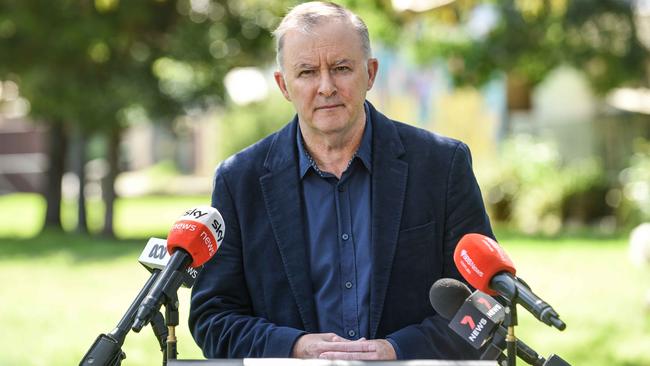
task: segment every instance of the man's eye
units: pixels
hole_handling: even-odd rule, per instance
[[[314,74],[314,70],[303,70],[299,72],[299,76],[309,76]]]
[[[335,69],[336,72],[343,72],[348,71],[351,69],[347,66],[337,66]]]

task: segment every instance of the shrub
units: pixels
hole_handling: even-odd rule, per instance
[[[606,188],[603,169],[599,161],[593,158],[567,163],[563,162],[553,143],[539,140],[527,135],[519,135],[511,138],[503,143],[499,159],[490,176],[484,178],[486,193],[486,204],[493,220],[513,223],[518,229],[528,233],[556,234],[569,222],[586,223],[606,213],[605,196]]]
[[[631,227],[644,222],[650,221],[650,141],[639,138],[634,141],[634,153],[630,159],[629,165],[620,172],[619,177],[619,181],[621,185],[620,191],[613,191],[611,194],[619,198],[615,202],[618,219],[627,226]]]
[[[295,113],[291,104],[285,100],[279,93],[271,93],[269,97],[262,101],[249,104],[243,106],[231,105],[220,120],[219,128],[221,137],[219,140],[219,160],[222,160],[259,140],[277,130],[283,126],[293,117]]]

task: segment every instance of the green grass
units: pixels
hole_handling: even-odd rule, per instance
[[[32,196],[0,196],[0,278],[5,279],[0,291],[0,365],[76,365],[99,333],[108,332],[115,326],[148,277],[148,272],[136,261],[149,236],[165,236],[167,230],[182,210],[205,201],[203,197],[177,198],[159,197],[121,200],[117,212],[118,234],[123,237],[144,237],[144,239],[106,240],[85,236],[46,232],[39,236],[28,238],[41,229],[38,219],[42,213],[42,202]],[[545,357],[555,352],[574,365],[617,366],[650,365],[650,315],[643,302],[644,294],[650,287],[650,270],[631,267],[627,257],[626,238],[569,237],[535,238],[507,234],[498,237],[518,268],[518,274],[528,282],[536,293],[553,306],[567,324],[567,330],[560,332],[539,322],[519,306],[519,323],[516,334]],[[124,366],[161,364],[159,350],[149,326],[140,333],[130,333],[123,348],[127,355]],[[201,354],[191,338],[186,322],[189,305],[189,290],[182,288],[179,292],[181,323],[177,329],[180,358],[200,358]],[[36,227],[20,226],[27,223]]]
[[[114,228],[117,236],[121,238],[139,238],[157,235],[165,235],[173,223],[185,210],[194,206],[210,204],[210,196],[146,196],[134,198],[118,198],[115,205]],[[32,194],[13,194],[0,197],[0,237],[32,237],[40,232],[44,219],[45,201],[40,195]],[[91,232],[99,232],[103,224],[103,204],[99,201],[90,200],[87,205],[88,217],[88,225]],[[65,229],[71,231],[75,228],[77,220],[76,215],[76,201],[64,201],[62,207],[62,221]]]
[[[526,280],[534,291],[555,308],[567,325],[567,330],[560,332],[539,322],[520,307],[517,335],[533,348],[546,357],[552,353],[558,354],[574,365],[650,365],[650,355],[647,350],[650,343],[650,311],[644,303],[645,294],[650,288],[650,274],[648,268],[640,269],[632,267],[627,257],[627,243],[625,239],[596,240],[592,239],[561,239],[518,239],[504,245],[518,269],[518,275]]]
[[[39,237],[30,239],[16,239],[0,238],[0,276],[5,282],[0,288],[0,324],[4,324],[0,336],[0,365],[77,365],[98,334],[112,331],[149,276],[148,272],[136,261],[147,240],[124,240],[120,241],[104,240],[83,236],[48,233]],[[130,332],[122,349],[128,354],[124,365],[151,365],[160,363],[160,353],[151,328],[147,327],[139,333]],[[179,293],[181,323],[177,329],[179,352],[183,358],[199,358],[202,354],[191,338],[186,322],[189,305],[189,289],[180,288]]]

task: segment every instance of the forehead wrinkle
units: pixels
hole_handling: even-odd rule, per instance
[[[347,58],[340,58],[327,63],[328,66],[337,66],[341,65],[346,64],[354,65],[355,64],[354,60]],[[303,62],[305,61],[301,62],[298,62],[293,65],[293,69],[309,69],[316,68],[319,66],[308,62]]]

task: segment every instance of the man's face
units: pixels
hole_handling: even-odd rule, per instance
[[[286,99],[292,102],[300,120],[301,128],[308,129],[311,134],[327,135],[344,133],[365,122],[363,104],[367,91],[372,87],[378,67],[376,59],[366,60],[363,53],[361,40],[351,24],[341,21],[332,21],[315,26],[309,34],[290,29],[285,35],[283,49],[283,73],[276,72],[274,77]]]

